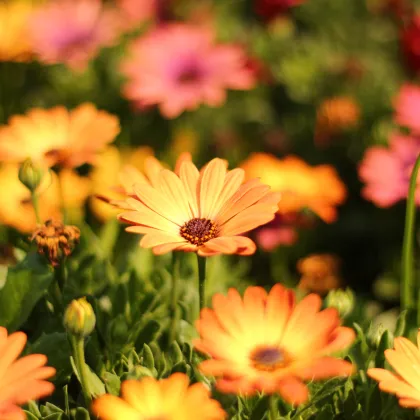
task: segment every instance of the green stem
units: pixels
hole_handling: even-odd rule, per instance
[[[175,341],[177,336],[178,312],[178,304],[177,306],[178,298],[178,286],[179,280],[180,258],[180,252],[173,252],[172,259],[172,278],[171,301],[170,307],[171,315],[171,321],[169,333],[169,340],[168,344],[169,346]]]
[[[33,191],[31,193],[31,199],[35,215],[37,225],[41,224],[41,220],[39,210],[39,204],[37,192]]]
[[[403,309],[411,309],[414,305],[414,291],[415,285],[414,281],[413,258],[415,231],[414,233],[416,210],[415,195],[417,184],[417,178],[420,165],[420,155],[419,155],[414,166],[411,176],[407,201],[405,221],[405,225],[402,254],[402,278],[403,286],[401,290],[401,302]]]
[[[87,371],[88,367],[85,362],[84,347],[84,339],[73,335],[69,335],[72,348],[74,361],[79,377],[85,402],[87,408],[90,408],[91,402],[91,394],[89,388],[88,376]]]
[[[66,275],[65,258],[64,258],[60,261],[59,265],[54,268],[54,275],[55,281],[58,286],[61,293],[64,291],[64,288],[66,280]]]
[[[198,267],[199,295],[199,306],[200,312],[205,306],[206,299],[205,298],[205,292],[206,270],[206,258],[202,257],[197,254]]]
[[[269,396],[269,420],[277,420],[278,418],[278,413],[277,396],[274,394],[273,394]]]

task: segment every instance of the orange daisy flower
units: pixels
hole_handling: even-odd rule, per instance
[[[340,321],[337,310],[330,308],[320,311],[322,300],[317,294],[310,294],[296,305],[294,292],[278,284],[271,289],[269,294],[260,287],[250,287],[246,290],[243,300],[235,289],[230,289],[226,297],[220,294],[213,295],[213,309],[205,308],[196,324],[200,337],[193,343],[196,349],[208,355],[212,358],[201,363],[200,369],[204,374],[218,377],[216,385],[222,392],[250,395],[260,391],[270,394],[279,393],[284,400],[292,404],[304,403],[308,398],[308,390],[303,380],[309,381],[351,374],[353,370],[352,363],[329,356],[334,352],[341,351],[354,341],[356,335],[352,329],[340,326]]]
[[[176,250],[196,252],[201,256],[209,256],[222,253],[231,254],[249,255],[255,252],[256,246],[252,240],[240,235],[272,220],[277,209],[278,194],[270,192],[270,188],[256,179],[243,184],[244,172],[241,168],[227,171],[227,162],[216,158],[207,164],[200,172],[192,162],[184,160],[174,172],[166,169],[156,171],[149,184],[145,182],[133,184],[133,195],[125,200],[121,206],[131,210],[119,215],[119,219],[132,225],[125,230],[145,235],[139,244],[146,248],[152,248],[157,255]]]
[[[379,382],[379,388],[383,391],[391,394],[395,394],[399,400],[399,404],[403,407],[414,408],[420,408],[420,329],[417,335],[417,347],[405,337],[398,337],[394,339],[394,349],[389,349],[385,350],[385,358],[395,371],[396,374],[384,369],[376,368],[368,369],[367,373],[372,378]]]
[[[225,413],[218,402],[210,398],[210,392],[200,382],[189,386],[189,380],[187,375],[180,373],[175,373],[168,378],[159,381],[151,377],[146,377],[141,380],[127,380],[122,383],[120,398],[116,396],[108,394],[101,396],[93,402],[92,409],[93,413],[103,420],[139,420],[156,419],[179,420],[221,420],[227,418]]]
[[[255,153],[240,166],[246,171],[248,179],[257,176],[274,190],[282,193],[278,205],[278,213],[285,214],[301,211],[305,208],[310,209],[327,223],[333,222],[337,216],[336,206],[342,204],[346,197],[346,188],[331,165],[321,165],[312,167],[299,158],[292,156],[287,157],[281,160],[272,155],[261,153]]]
[[[27,339],[26,335],[22,332],[18,332],[8,335],[7,331],[4,327],[0,327],[0,418],[10,420],[24,420],[26,416],[19,406],[26,403],[31,400],[37,399],[48,395],[52,393],[54,389],[53,384],[45,380],[55,374],[55,368],[45,366],[47,359],[45,355],[38,354],[34,354],[17,359],[25,346]]]
[[[104,111],[97,110],[93,104],[85,103],[71,111],[61,106],[47,110],[43,109],[32,109],[25,115],[12,117],[7,125],[0,127],[0,161],[21,162],[28,158],[40,164],[45,164],[49,166],[58,165],[66,167],[74,167],[94,162],[98,153],[104,149],[106,145],[112,142],[118,134],[120,130],[118,119]]]

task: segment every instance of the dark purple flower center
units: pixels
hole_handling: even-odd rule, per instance
[[[216,224],[212,221],[208,219],[204,218],[194,218],[184,224],[180,229],[180,235],[188,241],[193,244],[199,246],[203,244],[217,235],[217,229]]]
[[[263,346],[257,348],[251,353],[250,358],[251,363],[253,367],[259,370],[266,371],[273,371],[286,365],[289,359],[286,354],[281,348],[273,346]]]

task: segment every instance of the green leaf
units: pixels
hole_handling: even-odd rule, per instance
[[[17,330],[27,319],[38,301],[46,292],[53,279],[53,269],[49,267],[44,259],[36,253],[28,253],[24,260],[19,263],[15,266],[9,269],[5,286],[0,291],[0,325],[7,327],[9,331]]]
[[[153,371],[155,365],[154,362],[154,356],[152,351],[150,347],[146,344],[143,345],[143,350],[142,354],[143,358],[143,366],[152,371]]]
[[[105,372],[102,376],[103,381],[104,381],[107,392],[114,395],[118,396],[120,392],[121,382],[120,378],[115,374],[110,372]]]
[[[86,368],[87,380],[90,393],[92,397],[96,397],[105,394],[106,392],[104,383],[101,380],[91,369],[87,364],[85,364]],[[74,360],[72,356],[70,359],[73,370],[80,383],[81,383],[80,376]]]
[[[88,411],[84,408],[83,407],[79,407],[73,412],[72,413],[72,418],[75,420],[90,420],[90,416]]]
[[[29,411],[25,410],[23,410],[26,416],[26,420],[38,420],[42,417],[38,417],[34,415],[34,414]]]
[[[405,334],[407,322],[407,316],[408,312],[407,310],[403,310],[398,317],[394,334],[395,337],[402,336]]]
[[[385,358],[384,351],[392,346],[392,342],[389,331],[385,330],[382,335],[376,352],[375,359],[375,367],[380,368],[384,368]]]
[[[264,416],[265,411],[266,413],[267,407],[267,398],[260,398],[256,405],[255,406],[250,417],[250,420],[261,420]]]
[[[334,418],[334,412],[331,405],[329,404],[327,405],[325,405],[321,411],[316,416],[316,420],[330,420]]]

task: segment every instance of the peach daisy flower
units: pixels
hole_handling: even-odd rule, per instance
[[[156,29],[134,41],[129,50],[130,57],[122,63],[122,72],[127,78],[127,83],[124,89],[124,93],[127,98],[142,106],[159,105],[163,115],[168,118],[175,118],[185,110],[196,110],[200,104],[205,104],[215,107],[221,106],[226,100],[226,89],[235,89],[246,90],[252,88],[255,83],[254,74],[246,67],[247,61],[246,57],[240,46],[216,44],[213,32],[209,28],[179,23],[162,26]]]
[[[394,339],[394,349],[389,349],[385,350],[385,358],[395,371],[395,374],[385,369],[375,368],[368,369],[367,373],[370,377],[379,382],[379,388],[385,392],[396,395],[399,400],[399,404],[403,407],[412,408],[420,408],[420,331],[417,333],[417,347],[405,337],[398,337]]]
[[[31,18],[30,26],[34,49],[41,61],[51,64],[64,63],[74,70],[83,70],[91,59],[95,56],[102,47],[112,45],[118,34],[118,17],[114,11],[107,10],[100,0],[53,0],[40,7]]]
[[[344,202],[346,195],[346,188],[333,167],[329,165],[321,165],[312,167],[298,157],[290,156],[283,159],[279,159],[272,155],[264,153],[254,153],[240,166],[245,170],[248,179],[257,176],[274,190],[280,192],[281,196],[278,205],[278,212],[283,215],[300,211],[307,207],[329,224],[337,219],[336,207]]]
[[[33,52],[28,31],[28,21],[29,17],[35,8],[33,0],[16,0],[14,1],[4,1],[0,3],[0,61],[13,61],[24,62],[30,60]]]
[[[244,171],[238,168],[227,172],[227,162],[217,158],[210,161],[200,172],[191,161],[183,161],[176,170],[179,175],[167,169],[162,169],[155,173],[151,181],[151,185],[145,182],[132,185],[133,194],[123,202],[121,206],[130,210],[119,215],[119,219],[132,225],[125,230],[131,232],[145,234],[139,244],[146,248],[152,248],[157,255],[176,250],[196,252],[201,256],[209,256],[221,253],[247,255],[253,254],[257,248],[251,239],[240,235],[274,219],[279,195],[271,192],[269,187],[263,184],[257,179],[251,180],[243,184]]]
[[[268,294],[262,287],[248,287],[242,300],[236,289],[230,289],[226,297],[220,294],[213,295],[213,309],[206,308],[201,311],[200,319],[195,323],[201,338],[194,340],[194,348],[212,357],[200,364],[199,368],[203,374],[217,377],[216,387],[223,392],[251,395],[261,391],[269,394],[279,393],[286,402],[293,404],[301,404],[308,400],[308,390],[303,381],[311,381],[352,374],[353,368],[351,363],[331,356],[331,354],[346,348],[355,340],[355,334],[352,329],[340,326],[340,319],[336,309],[330,308],[320,311],[322,300],[317,294],[310,294],[296,305],[294,292],[277,283]]]
[[[9,335],[7,331],[4,327],[0,327],[0,419],[11,420],[23,420],[27,417],[19,406],[32,400],[44,397],[51,394],[54,389],[53,384],[45,380],[55,375],[55,368],[45,366],[47,359],[45,355],[38,354],[34,354],[18,359],[25,346],[27,339],[26,335],[22,332],[16,332]]]
[[[182,420],[221,420],[226,418],[226,414],[217,401],[210,398],[210,392],[202,383],[196,383],[189,386],[189,380],[187,375],[180,373],[175,373],[166,379],[158,380],[151,377],[146,377],[140,380],[127,380],[122,383],[121,392],[121,397],[108,394],[101,396],[92,403],[92,412],[102,420],[144,420],[153,419]]]
[[[48,110],[35,108],[31,110],[25,115],[13,116],[6,125],[0,127],[0,161],[11,162],[22,162],[28,158],[39,164],[50,166],[58,165],[66,167],[75,167],[87,163],[94,163],[98,153],[104,149],[106,145],[112,142],[119,133],[120,129],[118,119],[104,111],[97,110],[93,104],[85,103],[70,111],[61,105]]]

